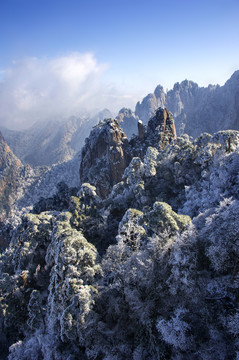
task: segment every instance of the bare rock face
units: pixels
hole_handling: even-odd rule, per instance
[[[6,167],[15,164],[17,168],[20,168],[22,165],[19,159],[14,155],[9,147],[6,142],[0,131],[0,149],[1,153],[0,164],[1,170]]]
[[[0,213],[1,211],[0,221],[2,221],[8,214],[10,210],[11,202],[17,188],[18,179],[20,175],[23,170],[23,166],[19,159],[14,155],[9,147],[5,141],[1,133],[0,134]]]
[[[171,113],[165,108],[158,107],[154,114],[150,119],[146,127],[140,119],[138,122],[138,136],[133,136],[129,143],[129,147],[128,152],[132,157],[139,157],[143,159],[149,147],[155,147],[158,151],[162,150],[169,144],[177,137],[176,130],[173,117]]]
[[[158,108],[156,111],[155,115],[149,120],[148,124],[148,128],[147,132],[151,137],[155,138],[156,141],[159,140],[161,149],[162,149],[177,137],[176,132],[176,130],[173,118],[172,119],[172,114],[165,108]]]
[[[117,120],[107,119],[94,127],[86,141],[85,145],[82,151],[82,158],[80,168],[80,178],[82,183],[88,182],[96,187],[97,194],[103,198],[107,196],[112,189],[113,185],[121,181],[125,169],[128,165],[130,161],[130,157],[127,153],[127,147],[128,141],[126,135],[119,126]]]

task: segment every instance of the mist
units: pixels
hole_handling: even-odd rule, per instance
[[[12,129],[18,130],[27,128],[39,121],[45,121],[52,118],[65,118],[72,115],[78,116],[85,112],[92,113],[107,108],[113,113],[117,113],[122,106],[135,106],[136,98],[126,95],[122,90],[118,89],[114,83],[107,83],[104,78],[110,64],[100,63],[91,52],[82,54],[77,52],[66,56],[62,56],[51,59],[45,58],[25,58],[18,61],[14,61],[9,68],[3,71],[0,82],[0,125]]]

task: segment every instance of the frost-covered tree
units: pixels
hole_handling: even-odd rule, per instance
[[[86,315],[89,313],[94,302],[94,297],[97,290],[91,285],[96,277],[101,275],[101,270],[97,251],[94,246],[87,242],[81,233],[71,227],[70,222],[72,215],[68,213],[44,213],[39,215],[27,215],[23,223],[17,230],[8,249],[1,257],[1,307],[3,319],[3,331],[8,341],[9,347],[11,344],[9,359],[65,359],[69,356],[82,353],[80,344]]]

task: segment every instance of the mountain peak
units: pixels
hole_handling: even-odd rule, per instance
[[[160,107],[156,111],[154,116],[149,120],[148,125],[148,134],[152,134],[151,135],[152,138],[159,137],[160,141],[160,145],[161,149],[162,149],[173,140],[177,137],[173,118],[171,113],[165,108],[164,109]]]
[[[129,139],[131,136],[137,132],[137,126],[138,118],[134,112],[130,109],[125,107],[120,110],[118,115],[116,118],[119,123],[120,126],[123,130]]]
[[[207,87],[201,87],[195,82],[186,79],[180,83],[175,83],[172,90],[170,90],[165,94],[161,85],[158,85],[153,93],[148,95],[140,102],[136,103],[135,113],[146,125],[158,107],[167,108],[172,114],[175,120],[176,129],[179,134],[185,133],[196,138],[203,132],[207,132],[212,134],[219,131],[228,129],[239,130],[239,110],[238,106],[239,100],[239,69],[232,74],[230,79],[226,82],[224,86],[214,85],[210,85]]]
[[[173,91],[179,91],[187,89],[196,89],[198,88],[198,84],[190,80],[184,79],[186,80],[184,80],[180,83],[178,82],[174,84]]]
[[[159,85],[155,88],[154,93],[154,94],[157,98],[161,98],[162,96],[163,94],[164,96],[164,90],[163,86]]]
[[[238,70],[234,72],[230,78],[225,84],[225,85],[228,84],[234,83],[238,85],[239,85],[239,70]]]
[[[124,170],[130,161],[125,154],[125,145],[128,141],[126,135],[120,127],[117,120],[110,118],[102,121],[94,127],[89,136],[86,140],[85,145],[82,150],[82,158],[80,168],[80,177],[82,183],[94,183],[98,194],[103,198],[108,195],[113,185],[121,181]]]

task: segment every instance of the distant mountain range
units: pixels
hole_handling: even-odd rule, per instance
[[[117,117],[120,126],[130,139],[133,133],[137,134],[137,123],[140,118],[145,126],[158,107],[166,108],[172,112],[178,134],[186,133],[195,138],[205,131],[212,134],[220,130],[226,130],[228,129],[239,130],[239,71],[236,71],[226,83],[224,86],[214,85],[210,85],[207,87],[200,87],[192,81],[184,80],[183,82],[175,84],[172,90],[165,92],[162,86],[158,85],[153,93],[149,94],[136,104],[135,111],[127,108],[121,109]],[[47,122],[38,123],[26,130],[20,131],[9,130],[5,128],[0,129],[7,143],[15,155],[20,159],[23,164],[29,164],[34,167],[44,165],[50,166],[57,163],[62,163],[71,159],[80,151],[84,144],[85,139],[89,134],[92,127],[105,118],[111,118],[112,114],[109,110],[105,109],[93,117],[84,117],[78,118],[74,116],[64,120],[51,120]]]
[[[207,132],[212,134],[220,130],[226,130],[228,129],[239,130],[239,71],[236,71],[226,83],[224,86],[214,85],[210,85],[206,88],[200,87],[194,82],[186,80],[180,83],[176,83],[171,91],[165,92],[161,85],[157,86],[154,93],[147,95],[142,101],[136,104],[135,115],[142,120],[146,124],[149,119],[158,107],[165,107],[172,112],[177,130],[178,134],[186,133],[191,136],[196,137],[202,133]]]
[[[109,110],[105,109],[93,117],[86,117],[78,118],[74,116],[64,120],[51,120],[34,124],[32,127],[26,130],[19,131],[9,130],[5,128],[0,128],[5,139],[15,155],[25,164],[29,164],[34,167],[43,165],[50,166],[53,164],[62,163],[72,159],[80,150],[84,143],[85,139],[89,134],[91,128],[101,120],[112,116]]]

